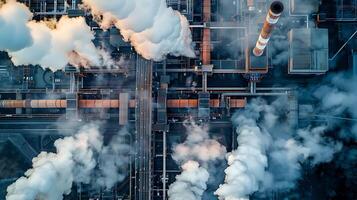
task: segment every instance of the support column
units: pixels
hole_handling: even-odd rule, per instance
[[[19,92],[17,92],[16,95],[16,100],[22,100],[22,94]],[[22,114],[22,108],[16,108],[16,114]]]

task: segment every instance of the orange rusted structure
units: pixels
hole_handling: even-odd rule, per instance
[[[209,27],[205,27],[203,30],[203,36],[201,50],[202,60],[202,64],[205,65],[209,65],[211,61],[211,38],[210,29]],[[211,13],[211,0],[203,0],[203,21],[206,25],[209,21],[210,23]]]
[[[230,108],[243,108],[245,107],[247,102],[246,99],[230,99],[229,102]]]
[[[79,107],[82,108],[119,108],[120,106],[120,101],[118,100],[79,100]],[[129,102],[129,106],[130,108],[134,108],[136,103],[135,100],[130,100]]]
[[[82,108],[118,108],[119,106],[119,100],[80,100],[79,103],[79,107]]]
[[[7,108],[18,108],[25,107],[25,101],[21,100],[7,100],[5,101],[1,101],[0,103],[0,107]]]
[[[194,99],[178,99],[172,100],[168,100],[167,105],[168,108],[197,108],[198,106],[198,100]],[[231,99],[229,103],[229,107],[234,108],[244,108],[246,104],[246,99]],[[220,106],[220,100],[218,99],[211,99],[209,103],[211,108],[219,108]]]
[[[30,100],[32,101],[27,101],[27,103],[25,103],[31,105],[29,106],[25,105],[27,106],[25,107],[38,108],[66,108],[67,106],[67,101],[65,100]]]
[[[278,21],[282,12],[283,12],[284,8],[282,2],[278,1],[274,1],[271,5],[262,29],[255,47],[253,50],[253,54],[256,56],[260,56],[263,54],[271,35],[275,25]]]
[[[198,100],[194,99],[174,99],[176,100],[171,99],[169,100],[167,100],[167,107],[170,108],[194,108],[198,107]]]
[[[0,103],[0,108],[66,108],[67,106],[67,101],[65,100],[1,100]]]

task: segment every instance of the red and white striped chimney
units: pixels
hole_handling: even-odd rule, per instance
[[[264,24],[263,28],[261,32],[255,47],[253,50],[253,54],[256,56],[260,56],[263,54],[268,42],[269,42],[270,37],[275,25],[278,21],[282,12],[283,12],[284,8],[283,3],[279,1],[274,1],[271,5],[265,21]]]

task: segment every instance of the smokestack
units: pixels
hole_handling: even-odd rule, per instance
[[[270,38],[270,37],[275,25],[278,21],[282,12],[283,12],[284,8],[284,6],[282,2],[278,1],[274,1],[271,5],[265,21],[264,24],[263,28],[261,32],[258,40],[254,49],[253,50],[253,54],[256,56],[261,56],[263,53]]]

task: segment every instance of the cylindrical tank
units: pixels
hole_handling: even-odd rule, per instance
[[[284,8],[283,3],[279,1],[274,1],[271,5],[265,21],[261,32],[255,47],[253,50],[253,54],[256,56],[261,56],[263,53],[270,38],[270,37],[275,25],[278,21],[282,12],[283,12]]]

